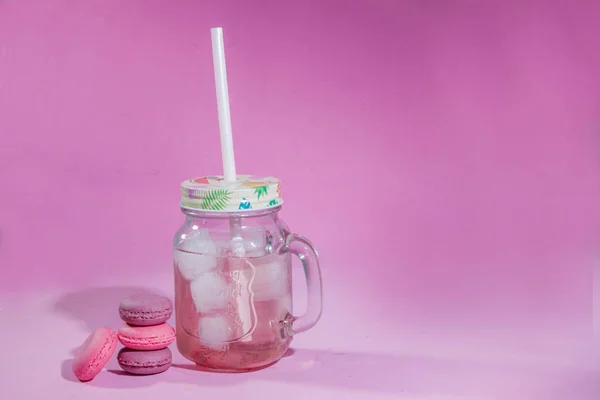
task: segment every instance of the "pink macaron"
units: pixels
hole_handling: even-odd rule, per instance
[[[162,373],[170,368],[172,361],[172,354],[169,348],[158,349],[160,350],[149,350],[143,351],[124,348],[121,349],[118,354],[117,359],[120,366],[123,370],[131,374],[138,375],[148,375]]]
[[[119,313],[122,320],[129,325],[144,326],[158,325],[167,321],[172,316],[173,306],[171,300],[163,296],[145,293],[130,296],[122,300],[119,307]]]
[[[115,353],[117,345],[117,333],[111,329],[107,328],[100,328],[93,331],[78,349],[72,364],[72,368],[73,372],[78,379],[85,382],[93,379],[104,367]]]
[[[162,324],[151,326],[133,326],[125,324],[118,331],[118,339],[125,347],[136,350],[155,350],[164,348],[170,345],[175,339],[175,330],[167,323],[162,323]]]

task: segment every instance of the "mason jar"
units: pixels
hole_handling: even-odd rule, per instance
[[[181,184],[182,197],[181,206],[185,219],[174,240],[175,303],[177,346],[182,355],[207,370],[236,372],[260,369],[277,362],[287,350],[294,335],[306,331],[316,324],[322,313],[322,284],[317,252],[308,239],[291,232],[279,215],[283,203],[279,180],[272,177],[263,178],[239,174],[236,184],[227,183],[222,176],[205,177],[188,180]],[[304,267],[308,292],[306,312],[300,316],[293,316],[291,255],[297,255]]]

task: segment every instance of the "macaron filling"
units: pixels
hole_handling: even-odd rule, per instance
[[[170,359],[166,359],[154,361],[146,361],[142,362],[130,360],[127,360],[119,358],[118,361],[121,364],[130,368],[146,368],[159,367],[170,364],[172,362]]]
[[[151,312],[145,311],[130,311],[121,309],[119,312],[122,319],[126,321],[130,319],[143,320],[148,320],[167,319],[171,317],[172,311],[171,309]]]

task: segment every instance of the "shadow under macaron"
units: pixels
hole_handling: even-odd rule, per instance
[[[248,378],[241,379],[236,378],[237,374],[229,375],[223,374],[220,378],[215,376],[215,374],[202,374],[192,369],[188,370],[182,370],[174,365],[165,372],[149,375],[137,375],[131,374],[120,369],[109,368],[104,370],[91,381],[85,383],[91,386],[109,389],[132,389],[152,386],[158,383],[169,383],[202,386],[200,387],[217,386],[229,386],[246,381]]]
[[[73,382],[80,382],[76,377],[73,372],[72,369],[73,360],[71,359],[65,359],[61,364],[61,375],[65,380]]]

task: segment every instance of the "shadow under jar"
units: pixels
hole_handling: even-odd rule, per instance
[[[264,368],[280,360],[287,350],[294,335],[309,329],[317,323],[322,313],[322,284],[317,252],[307,239],[290,232],[287,226],[279,217],[282,201],[280,194],[280,182],[275,178],[254,178],[248,175],[240,175],[235,184],[226,183],[222,176],[198,178],[183,182],[181,207],[186,220],[174,237],[174,254],[175,299],[177,346],[182,355],[207,370],[226,372],[243,372]],[[307,309],[304,315],[297,317],[292,315],[292,288],[291,255],[299,256],[306,275],[308,293]]]

